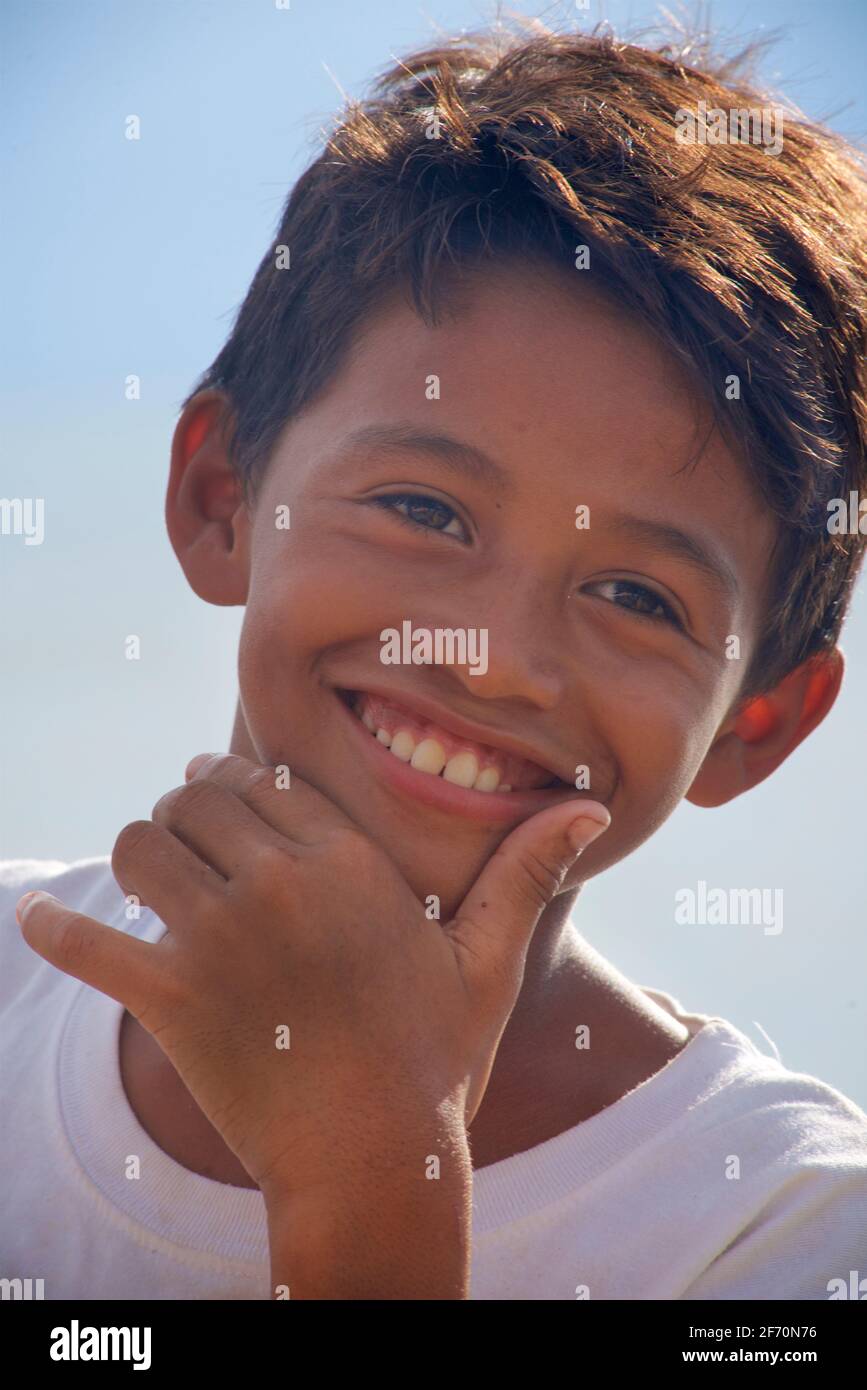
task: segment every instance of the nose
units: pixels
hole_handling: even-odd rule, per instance
[[[568,666],[564,656],[564,633],[557,634],[551,591],[537,576],[518,576],[505,583],[499,582],[484,592],[467,590],[462,597],[459,614],[486,640],[486,663],[455,665],[448,668],[451,677],[475,698],[513,703],[518,702],[543,710],[552,708],[562,701],[568,686]],[[455,610],[450,604],[450,613],[439,617],[438,624],[455,626]],[[475,652],[485,652],[484,643],[476,642]]]

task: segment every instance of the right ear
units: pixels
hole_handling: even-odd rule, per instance
[[[234,423],[230,401],[223,391],[210,389],[197,393],[183,409],[174,432],[165,509],[167,529],[173,549],[194,592],[207,602],[227,606],[243,605],[248,597],[250,516],[240,480],[231,463],[227,443]]]
[[[700,807],[715,807],[723,804],[766,779],[822,721],[833,707],[841,686],[845,664],[842,651],[837,647],[811,656],[781,680],[775,688],[739,707],[721,728],[686,796],[687,800]]]

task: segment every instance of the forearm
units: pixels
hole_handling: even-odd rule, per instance
[[[459,1125],[432,1124],[428,1130],[412,1128],[391,1139],[383,1137],[361,1157],[333,1174],[324,1162],[322,1181],[300,1189],[275,1183],[264,1192],[268,1217],[272,1297],[287,1297],[277,1290],[288,1287],[290,1299],[429,1300],[469,1298],[471,1244],[472,1168],[466,1132]]]

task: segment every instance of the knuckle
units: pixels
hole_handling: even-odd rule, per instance
[[[534,907],[541,910],[547,906],[558,890],[562,882],[563,876],[562,872],[555,869],[529,849],[522,858],[523,876],[523,890]]]
[[[496,925],[487,920],[464,916],[458,918],[451,924],[450,933],[459,943],[462,956],[473,964],[474,989],[481,992],[479,996],[489,1002],[509,1000],[512,1006],[517,997],[523,975],[525,954],[517,955],[512,951],[503,951],[500,933]]]
[[[269,902],[289,883],[294,865],[294,856],[289,845],[270,839],[263,839],[251,850],[235,877],[243,885],[245,894],[251,894],[258,902]]]
[[[201,783],[206,783],[210,780],[226,781],[231,779],[233,773],[242,762],[236,755],[228,754],[214,754],[207,760],[197,772],[188,786],[194,786]]]
[[[59,920],[55,928],[55,941],[56,955],[64,967],[74,973],[81,971],[85,966],[92,947],[92,939],[86,924],[78,914],[69,913]]]
[[[112,856],[113,867],[117,866],[120,861],[127,860],[135,855],[152,833],[154,829],[153,822],[144,820],[139,820],[130,823],[121,830],[116,839]]]
[[[210,783],[238,789],[245,785],[249,771],[253,765],[246,759],[231,753],[212,754],[207,761],[197,770],[187,786],[193,787]]]
[[[225,795],[224,789],[213,782],[205,780],[199,782],[195,781],[178,788],[175,804],[185,812],[195,812],[211,806],[218,800],[222,800]]]
[[[168,819],[177,803],[177,799],[180,788],[173,788],[158,799],[152,809],[151,816],[153,821],[157,823],[165,822]]]
[[[152,987],[139,998],[133,998],[127,1006],[130,1012],[142,1026],[156,1038],[167,1022],[173,1019],[195,999],[196,993],[188,988],[178,969],[166,969],[160,976],[158,986]]]
[[[279,875],[286,872],[294,857],[288,842],[282,843],[275,839],[268,838],[259,841],[255,848],[253,859],[256,871],[268,874]]]
[[[197,814],[211,806],[220,794],[219,789],[212,783],[205,781],[196,781],[172,789],[157,801],[152,812],[152,817],[155,822],[162,824],[170,824],[184,817]]]
[[[233,904],[228,891],[221,891],[214,893],[208,892],[188,898],[184,904],[184,922],[193,926],[215,944],[220,938],[223,944],[219,952],[215,951],[214,959],[209,963],[209,968],[215,969],[218,973],[226,968],[226,960],[222,954],[226,941],[226,929],[232,930],[233,926],[232,908]],[[174,949],[174,943],[170,943],[170,951]],[[178,932],[177,940],[181,935],[182,927]],[[172,965],[176,966],[177,962],[173,960]],[[167,958],[171,958],[167,952]]]
[[[260,793],[269,793],[275,789],[275,773],[273,768],[262,766],[256,766],[249,771],[244,780],[244,788],[247,792],[255,794]]]
[[[216,754],[208,765],[209,769],[216,770],[229,773],[243,771],[244,768],[254,765],[247,758],[228,752]]]
[[[350,864],[360,866],[369,864],[374,856],[375,850],[373,843],[363,831],[352,825],[334,827],[328,834],[327,841],[330,850]]]

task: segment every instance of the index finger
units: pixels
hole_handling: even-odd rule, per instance
[[[232,754],[201,754],[191,760],[187,767],[186,778],[188,782],[204,780],[212,781],[232,792],[248,805],[266,824],[298,843],[311,846],[321,843],[324,831],[341,828],[360,829],[334,802],[281,764],[274,767],[255,763],[247,758]]]

